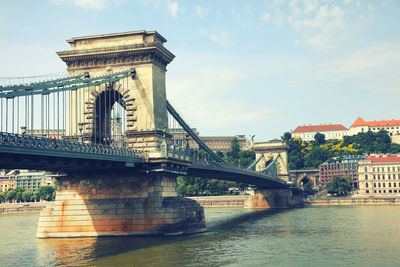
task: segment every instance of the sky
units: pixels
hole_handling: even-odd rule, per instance
[[[400,0],[379,0],[324,0],[215,1],[141,0],[22,0],[18,1],[1,0],[0,11],[0,77],[29,76],[65,72],[66,67],[55,52],[70,49],[65,40],[73,37],[140,30],[155,30],[168,40],[165,45],[176,57],[167,67],[167,97],[192,128],[197,128],[201,135],[255,135],[255,141],[266,141],[281,137],[284,132],[294,130],[298,125],[341,124],[348,127],[360,116],[366,120],[400,119],[400,12]]]

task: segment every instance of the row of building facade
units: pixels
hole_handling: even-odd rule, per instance
[[[355,135],[361,132],[369,132],[367,131],[377,132],[381,130],[386,130],[394,143],[400,143],[400,120],[392,120],[370,121],[366,121],[360,117],[348,128],[347,128],[341,124],[331,124],[309,125],[298,126],[296,129],[291,132],[293,137],[298,137],[305,141],[309,141],[314,140],[315,133],[320,133],[324,134],[326,139],[343,139],[344,136],[348,136]]]
[[[13,170],[5,174],[4,172],[0,174],[0,192],[4,192],[8,190],[8,189],[23,188],[32,192],[36,190],[41,186],[53,186],[57,175],[46,172],[39,172],[24,170]]]
[[[329,184],[334,176],[345,176],[350,177],[353,190],[355,193],[365,196],[397,196],[400,192],[400,154],[374,154],[367,156],[346,156],[334,158],[323,163],[319,168],[319,183],[318,187],[323,188]]]

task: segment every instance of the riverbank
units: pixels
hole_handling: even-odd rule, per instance
[[[248,195],[238,195],[234,196],[214,196],[192,197],[187,197],[190,199],[196,200],[200,205],[207,208],[210,207],[220,208],[227,207],[244,207],[244,202]],[[26,203],[0,203],[0,214],[23,213],[35,212],[39,212],[48,205],[54,202],[30,202]]]
[[[0,214],[25,213],[36,212],[39,212],[49,204],[54,202],[27,202],[25,203],[1,203],[0,206]]]
[[[244,207],[244,202],[248,195],[236,195],[234,196],[213,196],[193,197],[187,197],[190,199],[196,200],[200,205],[207,208],[212,207],[219,207],[217,208],[226,207]]]
[[[332,198],[316,199],[305,199],[304,201],[306,205],[317,206],[351,206],[372,205],[400,205],[400,198],[398,197],[393,198],[373,197],[364,198],[346,197],[330,197]]]

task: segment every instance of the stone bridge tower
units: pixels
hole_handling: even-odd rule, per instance
[[[266,142],[261,142],[255,143],[252,148],[256,155],[256,159],[263,157],[256,165],[256,171],[260,171],[266,168],[268,164],[274,160],[278,155],[279,157],[277,162],[278,170],[278,176],[285,181],[289,181],[288,164],[288,147],[283,141],[279,140],[273,140]]]
[[[155,31],[134,31],[129,32],[73,38],[67,41],[70,45],[71,50],[58,52],[59,57],[67,64],[67,69],[70,76],[88,72],[90,77],[101,76],[135,68],[136,74],[134,79],[127,79],[89,89],[85,88],[69,92],[69,111],[67,116],[66,137],[78,136],[80,130],[86,142],[104,143],[105,137],[111,130],[111,116],[110,111],[114,103],[118,101],[123,102],[126,110],[126,135],[130,148],[148,151],[151,156],[157,156],[159,148],[163,138],[169,134],[164,133],[168,126],[166,104],[166,84],[165,80],[166,66],[173,60],[174,55],[163,46],[167,40]],[[81,129],[77,126],[81,124]]]

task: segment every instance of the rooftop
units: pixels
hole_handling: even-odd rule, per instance
[[[340,124],[329,124],[325,125],[315,125],[303,126],[299,126],[291,133],[306,132],[318,132],[335,131],[346,130],[348,129],[344,126]]]
[[[400,126],[400,120],[393,120],[395,119],[389,120],[371,121],[366,121],[360,117],[358,117],[356,121],[351,125],[351,127],[362,126],[376,127],[383,126]]]
[[[366,160],[368,160],[372,162],[373,163],[381,163],[396,162],[400,162],[400,154],[384,154],[382,155],[372,155],[367,157]]]

